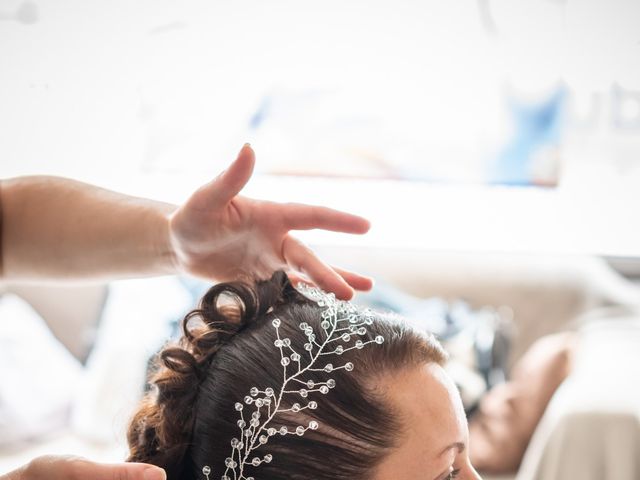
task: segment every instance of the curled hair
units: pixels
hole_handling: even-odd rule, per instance
[[[291,284],[283,272],[276,272],[271,279],[251,285],[235,282],[215,285],[204,296],[198,308],[184,317],[182,337],[177,345],[167,347],[159,354],[157,370],[151,380],[153,389],[144,399],[129,428],[130,461],[152,463],[165,469],[169,480],[204,479],[201,470],[204,465],[211,465],[213,479],[221,477],[224,472],[224,460],[230,453],[230,441],[238,432],[235,402],[244,398],[252,387],[279,389],[282,383],[282,369],[278,349],[274,347],[275,334],[269,320],[276,317],[282,321],[280,331],[296,345],[302,345],[306,338],[298,326],[302,321],[319,330],[323,309],[299,293]],[[399,320],[377,317],[362,339],[366,341],[378,335],[385,336],[385,344],[373,348],[344,352],[344,360],[356,363],[357,375],[341,369],[331,373],[338,386],[322,398],[317,409],[302,412],[279,414],[276,427],[294,428],[301,422],[317,420],[321,428],[301,436],[289,435],[275,438],[267,445],[274,461],[249,474],[263,480],[299,480],[311,478],[319,480],[364,479],[395,445],[403,427],[401,419],[378,388],[383,376],[427,362],[444,363],[445,353],[435,340],[408,328]],[[310,372],[310,379],[318,383],[325,380],[324,372]],[[331,457],[331,462],[321,461]]]

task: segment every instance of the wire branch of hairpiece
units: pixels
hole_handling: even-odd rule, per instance
[[[308,429],[315,430],[320,427],[314,419],[290,431],[286,426],[275,428],[271,423],[277,414],[287,412],[297,413],[307,409],[314,410],[318,408],[318,403],[308,397],[318,393],[324,395],[337,386],[333,377],[319,383],[304,378],[305,372],[324,372],[329,374],[338,370],[352,371],[355,367],[351,361],[337,366],[323,360],[328,355],[339,356],[348,351],[363,348],[370,343],[383,344],[384,338],[378,334],[373,340],[363,341],[357,337],[367,334],[366,326],[373,324],[373,313],[369,308],[361,311],[350,302],[335,299],[335,295],[304,284],[298,284],[298,291],[324,309],[321,314],[321,332],[316,333],[312,327],[305,322],[299,323],[299,328],[304,331],[307,340],[298,352],[289,338],[280,338],[281,319],[275,318],[271,321],[276,333],[275,347],[279,349],[283,374],[283,382],[278,392],[269,386],[263,390],[253,386],[242,402],[236,402],[234,407],[241,417],[238,421],[239,435],[231,439],[231,455],[225,459],[225,471],[220,480],[255,480],[253,476],[245,476],[245,467],[257,467],[274,459],[270,453],[255,457],[255,451],[266,444],[276,435],[303,435]],[[299,396],[301,400],[283,406],[285,395]],[[201,469],[206,478],[210,480],[211,468],[207,465]],[[245,406],[253,405],[255,410],[245,418]]]

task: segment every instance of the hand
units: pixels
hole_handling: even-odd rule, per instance
[[[147,464],[137,463],[104,464],[92,462],[83,458],[68,456],[43,456],[33,460],[28,464],[16,470],[5,475],[0,475],[0,480],[166,480],[166,474],[161,468]]]
[[[259,279],[268,278],[275,270],[284,269],[293,281],[308,280],[325,290],[334,292],[339,299],[351,299],[355,290],[369,290],[373,284],[369,278],[328,265],[320,259],[304,244],[289,234],[290,230],[324,229],[339,232],[362,234],[367,232],[370,226],[364,218],[323,207],[297,204],[280,204],[246,198],[238,195],[252,175],[256,156],[250,146],[246,144],[230,167],[211,182],[200,188],[179,208],[171,216],[169,222],[170,239],[179,269],[193,275],[225,281],[249,276]]]

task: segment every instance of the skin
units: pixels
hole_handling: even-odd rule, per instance
[[[132,480],[166,480],[165,471],[155,466],[139,463],[109,464],[91,462],[83,458],[71,456],[42,456],[33,460],[28,464],[5,475],[0,475],[0,480]]]
[[[200,188],[181,206],[132,197],[68,179],[42,176],[5,180],[0,183],[2,214],[2,277],[11,281],[47,280],[107,279],[180,273],[184,273],[216,281],[268,278],[275,269],[284,269],[293,280],[307,279],[342,299],[351,299],[355,290],[369,290],[372,285],[371,279],[327,264],[291,234],[292,230],[322,229],[353,234],[365,234],[371,226],[365,218],[323,207],[289,203],[283,204],[246,198],[238,194],[252,176],[255,162],[254,152],[248,144],[242,148],[235,161],[215,179]]]
[[[372,286],[371,279],[327,264],[289,232],[293,230],[319,229],[358,234],[368,232],[369,222],[361,217],[322,207],[296,204],[281,204],[251,199],[238,195],[253,173],[255,154],[249,145],[245,145],[227,170],[192,194],[184,204],[179,206],[123,195],[69,179],[42,176],[17,178],[0,182],[2,242],[0,268],[2,280],[25,281],[96,279],[107,280],[115,278],[184,273],[216,281],[268,278],[275,269],[285,269],[294,282],[303,279],[335,293],[338,298],[350,299],[356,290],[369,290]],[[143,464],[101,464],[77,457],[61,456],[38,457],[18,470],[0,476],[0,480],[85,480],[162,480],[166,478],[163,469]]]
[[[463,480],[480,479],[469,461],[468,452],[469,437],[466,417],[459,394],[454,384],[439,364],[429,363],[416,368],[407,370],[385,381],[385,394],[393,407],[397,410],[403,421],[405,427],[400,436],[399,444],[377,468],[373,480],[446,480],[453,478]]]

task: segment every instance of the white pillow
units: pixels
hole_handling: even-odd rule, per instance
[[[81,376],[82,366],[73,356],[53,335],[42,318],[37,314],[27,302],[13,294],[7,294],[0,297],[0,446],[12,444],[44,435],[67,424],[74,388]]]
[[[129,420],[143,393],[149,359],[169,337],[171,322],[183,316],[192,306],[192,298],[176,277],[162,277],[151,279],[125,280],[110,283],[108,295],[97,334],[97,340],[86,364],[85,371],[76,388],[77,395],[73,406],[72,425],[74,432],[92,441],[122,443]]]

